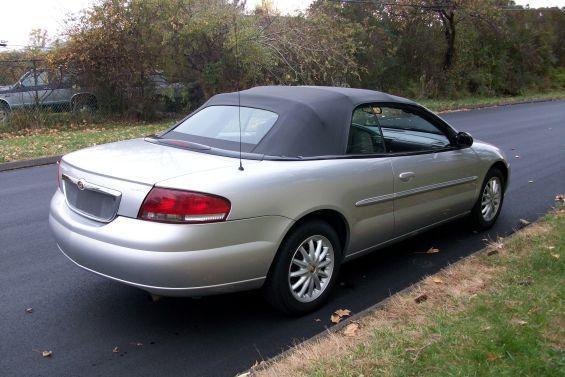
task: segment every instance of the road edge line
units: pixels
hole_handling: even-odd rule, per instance
[[[56,156],[43,157],[35,159],[21,160],[3,163],[0,164],[0,172],[26,168],[31,167],[54,164],[61,158],[61,154]]]
[[[542,99],[537,99],[525,100],[516,102],[512,102],[488,105],[473,105],[456,109],[451,109],[445,110],[435,111],[436,114],[445,114],[461,112],[466,112],[474,110],[478,110],[510,106],[516,105],[531,104],[537,103],[550,102],[565,101],[565,98],[559,97],[554,98]]]

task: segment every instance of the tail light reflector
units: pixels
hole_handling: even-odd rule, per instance
[[[154,187],[148,194],[143,203],[138,214],[138,218],[143,220],[170,223],[205,223],[225,221],[231,208],[230,202],[225,198],[214,195],[196,192]]]

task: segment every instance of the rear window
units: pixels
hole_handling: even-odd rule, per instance
[[[185,120],[172,130],[171,133],[182,139],[224,149],[239,150],[240,132],[240,120],[241,122],[241,140],[244,151],[251,151],[254,146],[257,145],[272,127],[278,119],[278,114],[273,112],[261,109],[246,107],[240,107],[240,113],[237,106],[209,106],[201,110]]]

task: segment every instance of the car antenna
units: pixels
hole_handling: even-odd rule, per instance
[[[241,102],[240,87],[241,71],[239,65],[238,35],[237,14],[237,7],[234,15],[234,19],[235,41],[235,47],[237,75],[237,88],[236,86],[238,101],[238,114],[239,136],[239,166],[238,170],[243,171],[244,169],[242,163],[242,139],[241,116]]]

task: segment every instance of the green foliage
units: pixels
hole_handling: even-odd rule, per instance
[[[77,71],[84,85],[95,89],[101,99],[101,108],[114,112],[127,110],[146,117],[153,97],[144,84],[144,78],[155,72],[162,72],[172,82],[180,82],[189,87],[198,87],[190,102],[198,104],[213,94],[265,83],[291,84],[347,84],[351,77],[358,77],[354,55],[356,47],[350,28],[341,26],[340,20],[322,13],[312,13],[312,16],[282,17],[260,8],[253,14],[244,13],[242,5],[223,0],[192,0],[144,1],[106,0],[92,6],[67,32],[68,42],[53,52],[50,57],[52,64]]]
[[[501,6],[513,5],[509,0],[398,0],[399,7],[367,2],[346,3],[326,0],[315,0],[306,13],[290,16],[280,15],[266,2],[251,12],[246,12],[240,0],[99,0],[67,26],[65,42],[57,44],[48,54],[48,64],[76,74],[80,85],[96,92],[101,112],[145,119],[156,117],[163,94],[170,100],[170,89],[158,94],[148,78],[155,74],[163,75],[170,83],[181,83],[183,111],[192,110],[213,94],[264,84],[297,85],[340,85],[375,89],[415,98],[462,98],[474,96],[514,96],[533,91],[565,88],[563,69],[565,65],[565,11],[557,8],[538,10],[504,11]],[[0,54],[0,60],[44,58],[43,50],[47,37],[40,29],[31,34],[34,47],[25,51]],[[7,84],[15,81],[27,68],[0,64],[0,83]]]

